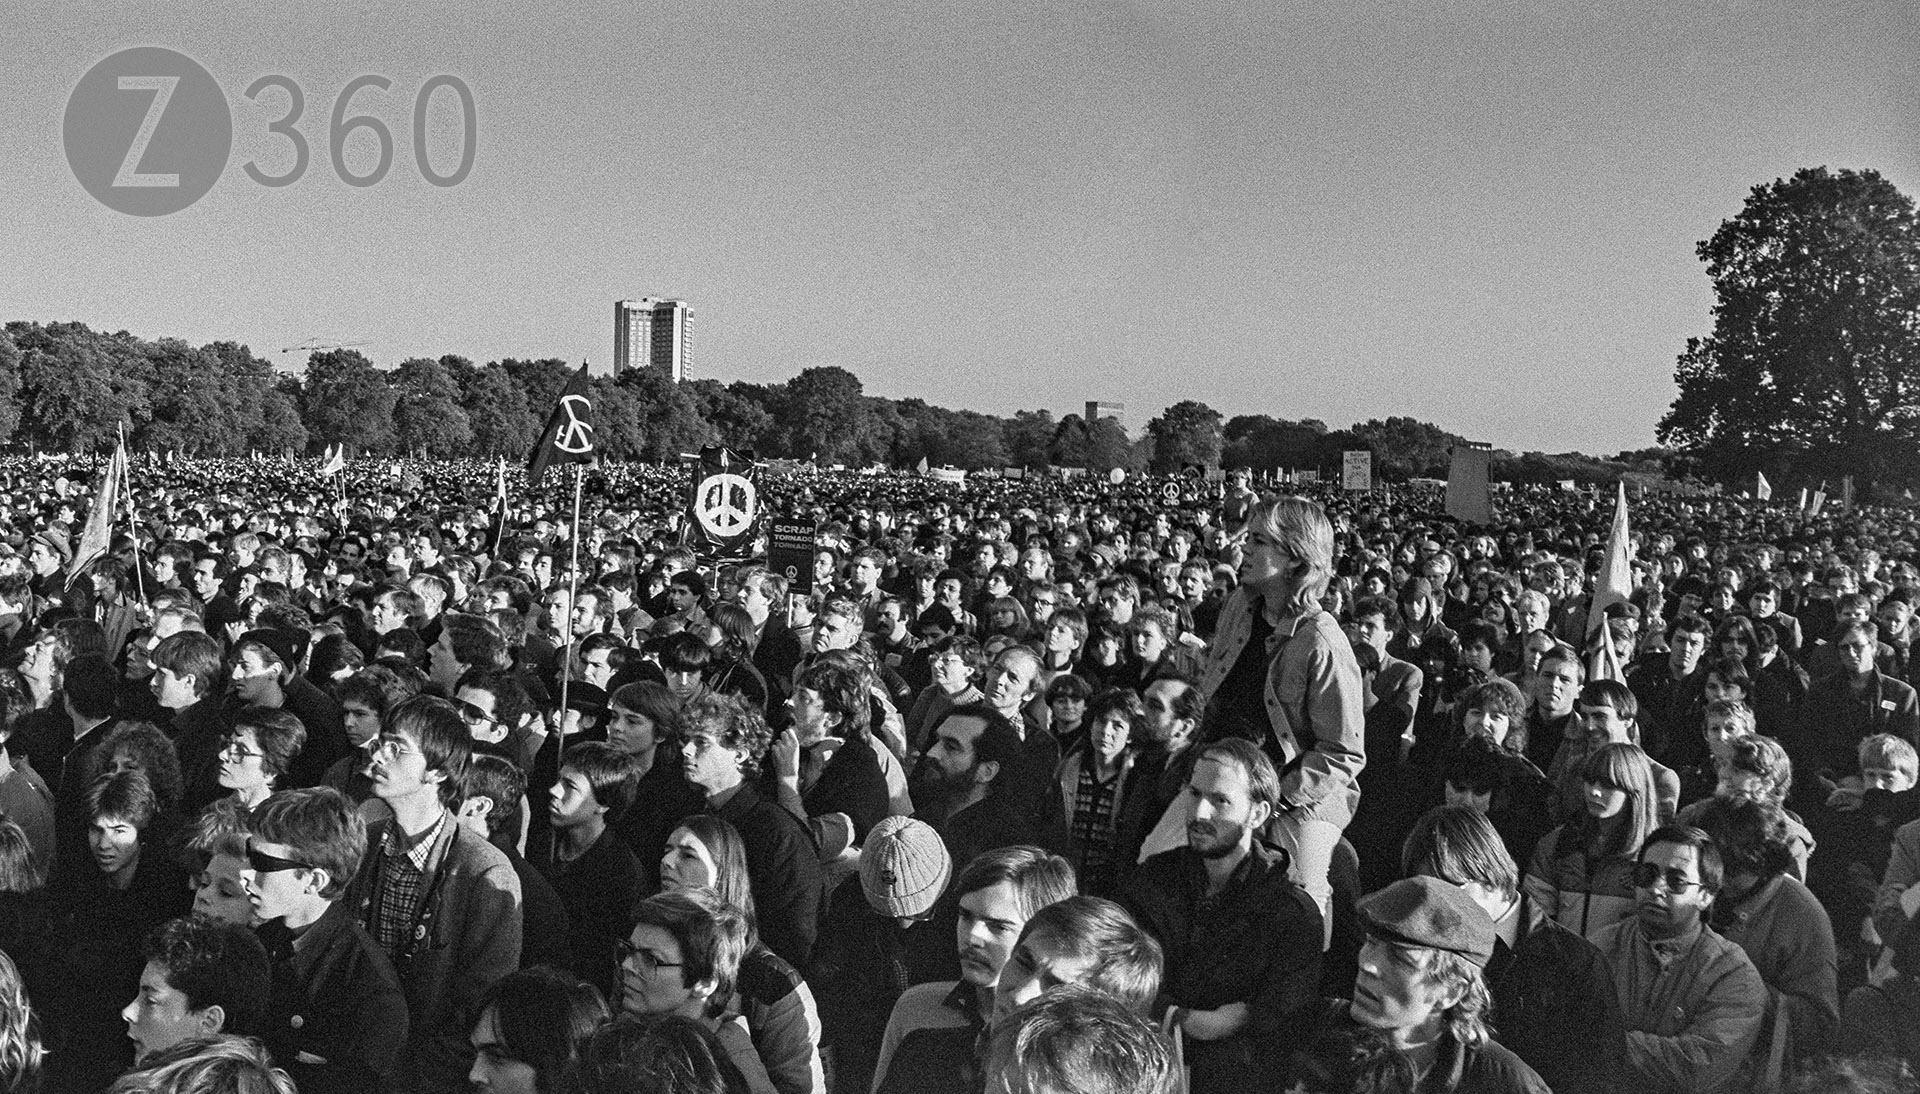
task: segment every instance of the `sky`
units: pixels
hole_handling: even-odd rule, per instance
[[[1875,168],[1910,195],[1920,189],[1920,8],[1909,0],[1513,0],[870,3],[328,3],[251,6],[181,0],[71,5],[19,0],[8,6],[15,47],[0,77],[0,319],[72,320],[151,337],[241,341],[288,369],[302,366],[301,342],[360,343],[380,366],[416,356],[611,358],[613,301],[649,295],[686,299],[695,309],[694,376],[776,383],[817,364],[851,369],[869,393],[1002,414],[1037,407],[1064,416],[1092,398],[1125,403],[1133,432],[1170,403],[1195,398],[1223,412],[1351,422],[1405,414],[1506,449],[1608,453],[1652,444],[1686,340],[1710,331],[1712,292],[1693,249],[1758,186],[1807,166]],[[75,85],[102,58],[134,46],[164,46],[192,57],[216,78],[233,116],[233,155],[205,198],[162,218],[115,213],[83,190],[63,151],[62,120]],[[414,93],[440,73],[473,89],[474,169],[453,188],[424,182],[411,147]],[[360,91],[346,113],[378,116],[396,135],[390,174],[364,189],[336,177],[325,136],[336,94],[364,73],[390,78],[390,92]],[[301,86],[311,163],[295,184],[269,189],[243,171],[286,172],[291,144],[267,128],[287,110],[283,92],[244,95],[255,79],[279,73]],[[459,111],[443,90],[426,115],[430,163],[444,175],[459,158]],[[349,171],[371,169],[376,143],[362,130],[342,150]]]

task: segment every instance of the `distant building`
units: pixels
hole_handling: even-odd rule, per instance
[[[1085,405],[1084,419],[1089,425],[1102,418],[1111,418],[1124,428],[1126,424],[1124,404],[1119,402],[1089,401]]]
[[[677,382],[690,377],[692,359],[693,309],[684,301],[644,297],[638,300],[617,301],[615,305],[613,374],[617,376],[630,368],[653,368],[661,371]]]

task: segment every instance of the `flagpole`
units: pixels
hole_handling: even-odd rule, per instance
[[[140,601],[143,606],[149,602],[144,589],[144,578],[138,539],[139,533],[131,495],[130,472],[130,461],[124,457],[125,449],[124,425],[121,425],[119,439],[121,458],[117,459],[121,490],[128,511],[129,533],[133,551],[133,569],[136,576],[136,586]]]
[[[504,531],[507,517],[508,501],[504,490],[505,476],[505,465],[504,456],[497,456],[498,462],[496,466],[498,504],[500,510],[493,547],[494,559],[500,560],[504,546]]]
[[[568,618],[562,620],[565,654],[562,660],[561,690],[559,711],[563,730],[566,715],[572,663],[577,651],[573,646],[571,617],[577,598],[579,579],[579,532],[585,464],[577,461],[574,465],[576,473],[571,529],[571,560],[569,574]],[[563,731],[558,746],[559,760],[564,763],[565,735]]]
[[[579,579],[579,526],[584,477],[584,464],[575,462],[576,477],[571,528],[571,560],[569,574],[568,616],[560,621],[565,641],[562,646],[560,688],[558,715],[556,755],[556,768],[563,768],[565,763],[566,738],[565,725],[567,716],[572,662],[577,653],[573,639],[571,618],[577,598]],[[552,850],[557,852],[558,828],[551,830]]]

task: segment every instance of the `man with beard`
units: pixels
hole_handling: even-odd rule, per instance
[[[1192,741],[1204,712],[1204,701],[1192,677],[1170,672],[1155,678],[1145,686],[1143,728],[1146,742],[1138,754],[1121,794],[1120,814],[1116,821],[1115,854],[1123,883],[1143,858],[1176,845],[1150,839],[1156,836],[1184,839],[1187,814],[1185,792],[1197,756]]]
[[[1627,1034],[1625,1084],[1649,1094],[1709,1094],[1744,1089],[1744,1067],[1761,1033],[1769,994],[1756,968],[1740,947],[1709,929],[1705,919],[1723,882],[1724,868],[1719,849],[1702,829],[1674,824],[1653,831],[1641,849],[1635,868],[1636,915],[1601,931],[1594,940],[1611,968]]]
[[[1161,944],[1167,961],[1162,990],[1167,1023],[1183,1032],[1194,1094],[1243,1091],[1264,1085],[1270,1064],[1295,1047],[1287,1018],[1315,1000],[1320,976],[1323,927],[1317,906],[1301,887],[1289,880],[1286,851],[1256,841],[1255,835],[1271,818],[1280,793],[1278,772],[1256,744],[1231,737],[1201,749],[1186,788],[1191,807],[1186,846],[1148,858],[1127,887],[1121,902]]]
[[[910,986],[899,998],[888,1021],[875,1073],[874,1094],[957,1094],[980,1089],[976,1051],[993,1009],[998,982],[1027,921],[1043,908],[1075,895],[1076,879],[1067,861],[1030,845],[996,849],[968,862],[953,885],[957,901],[956,941],[961,979]]]
[[[1006,771],[1021,761],[1022,749],[1020,738],[1010,721],[988,704],[980,703],[955,708],[936,726],[935,735],[914,773],[910,795],[917,807],[916,817],[938,830],[953,862],[969,862],[985,850],[1033,842],[1035,834],[1024,809],[1014,808],[1003,789]]]

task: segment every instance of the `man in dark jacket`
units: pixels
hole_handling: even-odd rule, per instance
[[[463,717],[444,699],[417,695],[389,711],[370,768],[374,793],[395,815],[370,827],[368,853],[346,899],[357,918],[392,960],[407,995],[411,1031],[396,1086],[434,1094],[465,1094],[474,1054],[469,1038],[473,1008],[487,987],[518,967],[522,940],[520,885],[505,855],[460,824],[442,801],[443,788],[460,786],[472,755]]]
[[[1359,902],[1358,911],[1366,933],[1352,999],[1329,999],[1295,1018],[1296,1035],[1309,1046],[1288,1056],[1267,1087],[1311,1094],[1414,1087],[1482,1094],[1548,1094],[1549,1087],[1527,1063],[1490,1036],[1483,973],[1497,943],[1494,925],[1482,908],[1460,888],[1429,876],[1399,880]]]
[[[306,1094],[374,1094],[391,1083],[408,1038],[407,999],[390,961],[342,900],[365,855],[367,830],[348,799],[332,788],[278,791],[253,811],[247,863],[240,876],[263,926],[258,929],[273,964],[273,994],[264,1041]]]
[[[834,890],[823,923],[810,982],[820,1006],[824,1043],[832,1047],[837,1079],[856,1091],[869,1090],[889,1017],[902,992],[916,984],[958,980],[954,917],[936,914],[952,874],[952,865],[939,835],[923,822],[899,816],[883,820],[867,837],[859,855],[859,874]]]
[[[1671,767],[1680,768],[1705,747],[1697,745],[1697,726],[1691,718],[1698,706],[1704,675],[1700,668],[1711,633],[1711,625],[1699,615],[1687,614],[1677,617],[1668,630],[1669,651],[1663,655],[1651,655],[1629,672],[1627,682],[1638,702],[1643,743],[1650,756]]]
[[[808,824],[823,858],[829,860],[863,841],[868,831],[889,813],[889,793],[869,734],[870,700],[860,675],[844,666],[822,662],[803,669],[788,704],[793,724],[774,741],[771,764],[777,780],[780,803]]]
[[[620,685],[609,698],[607,743],[626,754],[638,775],[631,806],[611,820],[614,828],[633,851],[641,866],[643,891],[653,893],[668,838],[681,819],[704,808],[704,794],[685,780],[682,752],[669,735],[678,720],[679,703],[662,683],[643,681]]]
[[[1188,826],[1188,846],[1149,858],[1127,887],[1120,901],[1162,945],[1167,963],[1158,1010],[1184,1033],[1193,1094],[1224,1094],[1260,1088],[1271,1078],[1270,1066],[1294,1048],[1289,1017],[1315,1001],[1320,976],[1323,928],[1316,904],[1288,877],[1286,852],[1257,842],[1255,836],[1271,817],[1279,794],[1279,775],[1257,745],[1234,737],[1202,748],[1187,787],[1194,811]]]
[[[1804,700],[1798,729],[1786,742],[1795,762],[1796,788],[1813,807],[1837,794],[1856,807],[1863,793],[1856,751],[1862,738],[1887,732],[1920,747],[1920,704],[1914,688],[1881,672],[1875,665],[1877,628],[1873,622],[1848,623],[1835,635],[1834,646],[1841,660],[1841,670],[1813,683]]]
[[[1204,712],[1204,700],[1192,677],[1170,673],[1148,682],[1143,695],[1145,744],[1140,748],[1121,794],[1121,809],[1115,824],[1115,857],[1123,884],[1142,861],[1142,849],[1171,807],[1185,808],[1186,786],[1198,754],[1193,740]]]
[[[219,752],[223,748],[229,724],[223,712],[218,684],[222,663],[218,642],[206,633],[184,632],[163,638],[151,653],[155,671],[149,682],[159,706],[172,713],[169,729],[180,764],[183,786],[183,808],[192,816],[227,791],[218,785]]]
[[[1490,821],[1468,806],[1451,805],[1434,808],[1417,821],[1404,846],[1401,863],[1406,876],[1430,876],[1458,886],[1492,917],[1496,936],[1484,974],[1495,1004],[1492,1019],[1502,1044],[1528,1064],[1559,1094],[1606,1094],[1611,1091],[1624,1056],[1625,1036],[1611,974],[1597,947],[1532,906],[1519,889],[1519,870]]]
[[[983,702],[953,709],[935,726],[933,739],[915,771],[911,786],[917,817],[938,830],[953,862],[966,864],[983,852],[1001,847],[1039,843],[1029,809],[1017,807],[1002,788],[1010,770],[1023,761],[1023,744],[1011,721]]]
[[[748,611],[759,632],[752,659],[766,680],[772,700],[784,700],[804,653],[800,639],[786,622],[787,582],[785,576],[757,567],[739,576],[738,603]]]
[[[234,707],[252,705],[285,710],[297,717],[306,731],[306,740],[284,779],[290,785],[298,787],[319,785],[330,766],[351,751],[339,703],[297,673],[306,637],[274,628],[263,627],[243,633],[232,648]]]
[[[474,754],[462,791],[465,797],[455,814],[459,822],[488,841],[508,859],[521,886],[523,939],[520,968],[544,965],[563,969],[572,967],[571,927],[563,901],[545,876],[519,853],[516,845],[526,794],[526,776],[510,759],[482,751]]]
[[[759,712],[740,697],[701,692],[688,702],[683,718],[684,739],[681,748],[687,780],[706,794],[707,810],[730,823],[739,832],[745,849],[760,934],[767,946],[804,975],[808,972],[823,899],[824,879],[816,847],[805,825],[755,787],[761,757],[766,754],[772,736]]]
[[[574,972],[612,998],[619,990],[619,947],[633,929],[632,910],[642,892],[639,882],[641,864],[606,820],[627,810],[636,780],[628,757],[604,742],[591,741],[574,744],[566,753],[548,803],[554,838],[533,849],[532,860],[557,891],[567,912]]]

